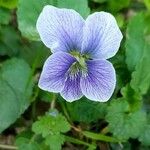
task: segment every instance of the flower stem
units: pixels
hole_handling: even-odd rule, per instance
[[[84,141],[82,141],[73,137],[65,136],[66,141],[76,144],[83,145],[90,147],[94,147],[94,150],[96,146],[91,144]]]
[[[73,124],[72,120],[71,120],[67,110],[66,107],[65,103],[62,101],[60,101],[60,105],[62,109],[64,114],[66,117],[68,121],[71,125]]]
[[[10,145],[8,145],[0,144],[0,150],[2,148],[3,149],[14,150],[18,149],[18,147]]]
[[[55,107],[56,95],[54,93],[52,99],[50,106],[50,109],[54,109]]]
[[[71,124],[71,128],[75,130],[77,132],[82,132],[81,128],[78,128],[72,125]]]

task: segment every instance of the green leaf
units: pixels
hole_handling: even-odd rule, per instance
[[[40,100],[45,102],[49,103],[54,99],[55,93],[45,92],[47,91],[40,90],[39,93]]]
[[[131,19],[127,27],[127,34],[126,32],[127,37],[125,38],[127,38],[126,43],[126,62],[128,66],[129,70],[134,71],[136,66],[140,61],[143,53],[143,49],[144,49],[146,43],[144,34],[145,27],[146,25],[144,19],[145,21],[145,15],[142,13],[139,14]],[[138,23],[138,27],[137,25]]]
[[[0,0],[0,6],[11,9],[16,8],[18,1],[19,0]]]
[[[21,49],[20,42],[20,37],[19,35],[13,27],[9,26],[2,26],[2,28],[0,28],[0,55],[4,55],[13,56],[17,55],[18,51]]]
[[[17,101],[15,93],[13,91],[9,85],[1,78],[0,79],[0,98],[1,96],[0,103],[1,103],[0,108],[2,112],[1,111],[0,118],[0,123],[1,121],[0,128],[0,132],[1,132],[5,129],[16,120],[19,116],[19,107],[17,105],[18,102]]]
[[[30,129],[26,129],[28,130],[24,130],[18,134],[17,133],[16,139],[21,138],[25,138],[29,139],[33,138],[33,131],[32,133]]]
[[[118,1],[114,0],[110,0],[108,4],[108,5],[112,12],[113,11],[118,11],[124,8],[126,8],[130,5],[130,1],[132,0],[127,0],[121,1],[123,0],[116,0]]]
[[[6,61],[3,65],[1,69],[1,75],[3,79],[4,80],[8,83],[10,87],[11,87],[15,90],[18,97],[18,98],[22,98],[19,100],[22,105],[23,103],[23,102],[28,104],[30,101],[29,99],[32,93],[32,87],[33,85],[31,79],[31,69],[27,63],[23,60],[21,59],[13,58],[13,59]],[[24,110],[24,106],[23,105],[20,109],[21,112],[23,108]]]
[[[31,40],[40,40],[39,35],[37,32],[36,27],[36,22],[39,15],[45,5],[53,5],[59,7],[67,8],[71,8],[74,9],[80,13],[82,14],[80,15],[86,16],[89,14],[90,10],[89,11],[87,0],[75,0],[77,1],[71,0],[64,0],[66,1],[58,0],[38,0],[38,3],[37,0],[31,0],[33,1],[27,0],[20,0],[18,6],[17,17],[18,19],[19,29],[24,37],[25,37]],[[34,5],[34,10],[33,8]],[[27,12],[29,13],[26,13]]]
[[[74,143],[75,144],[88,146],[90,148],[95,150],[96,149],[96,145],[93,145],[88,143],[84,141],[82,141],[78,139],[72,137],[66,136],[65,135],[65,140],[68,142]]]
[[[17,53],[20,53],[17,55],[21,58],[25,59],[29,64],[35,68],[39,68],[42,67],[45,61],[50,55],[50,50],[44,46],[41,42],[37,42],[33,41],[28,43],[25,45],[24,43],[24,47],[22,46],[21,50]]]
[[[136,67],[136,71],[133,72],[132,77],[131,84],[132,88],[138,92],[140,92],[142,94],[146,94],[146,93],[148,90],[150,86],[150,73],[149,69],[150,59],[150,53],[149,48],[150,50],[150,44],[147,43],[147,45],[145,45],[144,50],[143,57],[142,55],[142,60],[140,62]]]
[[[19,138],[17,138],[16,143],[17,147],[18,145],[19,150],[42,150],[38,144],[39,143],[34,142],[29,139],[21,137]]]
[[[39,117],[39,120],[34,123],[32,127],[32,130],[37,134],[42,134],[43,137],[45,137],[49,135],[53,135],[62,132],[60,133],[64,133],[70,130],[70,126],[65,117],[60,114],[58,114],[58,112],[53,111],[49,113],[42,117]]]
[[[25,0],[27,1],[21,0],[19,2],[17,14],[18,20],[19,29],[24,37],[25,37],[31,40],[38,40],[36,41],[40,40],[40,39],[39,35],[36,29],[36,22],[39,15],[42,10],[42,9],[49,1],[49,3],[53,0],[46,0],[37,2],[37,0],[32,0],[32,2],[29,1],[31,0]],[[26,11],[28,11],[29,12],[27,16]],[[34,9],[31,7],[34,6]],[[28,26],[28,28],[25,27]]]
[[[140,93],[135,92],[128,83],[126,86],[121,89],[121,93],[126,101],[128,102],[130,107],[130,111],[135,111],[140,109],[142,105],[142,98],[140,94]]]
[[[103,134],[99,134],[87,131],[83,131],[82,133],[84,133],[82,134],[91,139],[98,140],[106,142],[121,142],[121,141],[113,137],[107,136]]]
[[[150,0],[144,0],[144,3],[148,10],[150,10]]]
[[[119,27],[122,28],[124,26],[125,20],[125,19],[123,14],[117,14],[115,17],[117,21]]]
[[[144,146],[142,144],[139,148],[139,150],[149,150],[150,148],[148,146]]]
[[[57,0],[57,7],[63,8],[67,8],[76,10],[81,15],[85,18],[90,14],[90,10],[88,6],[88,1],[86,0],[64,0],[66,1],[62,0]]]
[[[1,132],[9,126],[16,121],[16,120],[26,109],[29,105],[30,103],[30,99],[29,99],[32,93],[32,82],[30,78],[31,72],[31,70],[28,64],[24,61],[20,59],[13,58],[13,59],[6,61],[3,65],[0,72],[0,105],[1,103],[0,108],[1,111],[0,116],[0,132]]]
[[[150,124],[149,124],[145,126],[145,129],[141,134],[139,138],[139,139],[142,143],[143,145],[150,146],[150,136],[149,138],[150,134]]]
[[[45,143],[50,146],[50,150],[61,150],[61,145],[64,144],[65,139],[63,135],[61,134],[57,134],[53,135],[48,135],[45,140]]]
[[[78,101],[71,103],[66,103],[67,108],[70,115],[73,121],[76,121],[88,123],[96,121],[99,119],[105,118],[104,117],[105,113],[106,115],[106,110],[107,104],[97,102],[93,102],[85,98],[83,98],[79,101]]]
[[[11,18],[11,14],[9,10],[2,8],[0,8],[0,24],[2,24],[7,25],[9,22]]]
[[[143,132],[145,124],[146,124],[146,115],[144,112],[140,111],[130,112],[130,107],[128,103],[124,98],[119,98],[121,99],[114,100],[108,108],[108,113],[106,117],[107,122],[108,120],[109,125],[109,129],[113,134],[113,135],[119,139],[124,140],[126,140],[131,137],[132,138],[136,138]]]
[[[61,145],[64,143],[65,139],[63,134],[60,133],[64,133],[70,130],[70,126],[65,117],[60,114],[55,110],[52,110],[49,112],[44,116],[43,117],[39,117],[39,120],[35,122],[32,126],[32,130],[37,134],[42,134],[42,137],[45,138],[45,143],[50,146],[50,149],[53,150],[61,150]]]
[[[19,29],[24,37],[25,37],[31,40],[40,40],[39,35],[37,32],[36,27],[36,22],[38,17],[44,6],[48,4],[52,4],[53,0],[31,0],[33,1],[29,0],[19,0],[17,15],[19,27]],[[34,5],[34,10],[33,8]],[[27,12],[29,13],[26,13]]]
[[[101,3],[107,2],[109,0],[93,0],[94,2]]]
[[[132,19],[128,27],[127,37],[126,50],[126,54],[127,58],[126,61],[130,70],[134,71],[132,74],[131,86],[133,89],[141,94],[146,94],[146,93],[150,86],[150,74],[149,69],[150,59],[150,50],[149,52],[150,46],[150,17],[148,14],[140,13]],[[138,24],[138,25],[135,29],[136,24]]]
[[[119,92],[120,92],[120,89],[126,85],[131,79],[130,77],[130,73],[127,68],[127,65],[125,63],[125,53],[123,49],[119,50],[121,51],[118,51],[117,55],[114,57],[110,59],[116,71],[116,75],[117,81],[115,91],[113,95],[115,96],[113,97],[117,97]]]
[[[123,142],[125,143],[121,143],[121,145],[117,143],[110,143],[111,150],[132,150],[132,148],[130,147],[132,147],[130,142]]]

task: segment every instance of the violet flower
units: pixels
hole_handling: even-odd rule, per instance
[[[89,100],[104,102],[109,100],[115,88],[116,82],[116,76],[115,71],[111,63],[105,59],[113,57],[119,49],[120,43],[122,39],[122,35],[117,24],[115,18],[111,14],[104,12],[98,12],[91,14],[85,21],[76,11],[69,9],[60,9],[49,5],[45,6],[39,17],[37,21],[37,29],[39,33],[41,39],[46,46],[51,49],[53,54],[47,59],[44,65],[39,82],[39,87],[43,90],[56,93],[60,93],[63,98],[67,101],[71,102],[80,99],[84,94]]]

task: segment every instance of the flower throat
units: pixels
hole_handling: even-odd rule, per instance
[[[91,58],[88,56],[90,55],[84,54],[80,54],[79,52],[75,51],[71,51],[70,54],[76,58],[77,62],[74,62],[71,66],[69,70],[69,72],[71,76],[75,76],[81,73],[81,74],[85,76],[86,75],[88,70],[87,67],[86,61]]]

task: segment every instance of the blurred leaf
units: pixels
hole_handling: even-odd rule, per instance
[[[54,96],[54,93],[51,93],[46,91],[40,90],[39,94],[40,100],[45,102],[49,103],[53,100]]]
[[[21,138],[31,139],[33,136],[33,132],[30,131],[32,130],[27,129],[29,130],[25,130],[20,133],[16,136],[16,139]]]
[[[140,93],[135,92],[130,86],[129,84],[127,85],[121,89],[121,93],[126,101],[128,102],[130,107],[130,111],[135,111],[140,109],[142,105],[142,98],[140,94]]]
[[[117,95],[115,95],[119,93],[121,88],[125,86],[131,79],[130,78],[130,73],[127,68],[127,66],[125,62],[125,53],[124,49],[120,49],[115,57],[111,58],[110,60],[112,63],[116,71],[117,82],[116,85],[114,96],[118,96]]]
[[[18,145],[19,150],[42,150],[38,144],[39,143],[34,142],[29,139],[21,137],[19,138],[17,138],[16,143],[17,147]]]
[[[131,145],[131,143],[129,142],[123,142],[125,143],[121,143],[121,145],[117,143],[110,143],[111,147],[111,150],[132,150]]]
[[[124,8],[127,8],[129,5],[131,0],[116,0],[118,1],[114,0],[110,0],[109,2],[108,0],[108,5],[111,11],[118,11]]]
[[[71,0],[64,0],[66,1],[58,0],[38,0],[38,3],[37,0],[31,0],[33,1],[27,0],[20,0],[19,2],[17,14],[18,18],[19,29],[24,37],[25,37],[31,40],[40,40],[39,35],[37,32],[36,27],[36,23],[37,19],[40,14],[42,10],[45,5],[53,5],[59,7],[67,8],[71,8],[74,9],[80,13],[84,16],[87,16],[89,13],[90,12],[87,4],[87,0],[75,0],[77,1]],[[33,8],[34,5],[34,10]],[[29,13],[26,13],[27,12]]]
[[[61,150],[61,148],[62,150],[61,145],[64,143],[65,139],[63,135],[58,133],[59,134],[52,135],[48,135],[46,138],[45,143],[50,146],[50,150]]]
[[[145,146],[141,145],[140,147],[139,145],[139,150],[149,150],[150,148],[147,146]]]
[[[92,0],[95,2],[101,3],[109,1],[107,0]]]
[[[6,61],[3,65],[1,69],[0,76],[0,111],[1,109],[0,118],[0,132],[1,132],[9,126],[16,121],[16,120],[26,109],[29,105],[30,103],[30,99],[29,99],[32,93],[32,83],[30,77],[31,73],[31,69],[30,68],[26,62],[20,59],[13,58],[13,59]]]
[[[0,6],[11,9],[16,8],[17,4],[18,4],[18,0],[0,0]]]
[[[76,101],[72,103],[66,103],[67,108],[71,117],[73,121],[76,121],[88,123],[96,121],[99,119],[105,118],[104,117],[104,116],[106,112],[106,110],[107,104],[105,103],[94,102],[86,99],[87,98],[83,98],[78,101]]]
[[[109,123],[109,129],[113,134],[113,135],[119,139],[126,140],[131,137],[132,138],[136,138],[144,131],[144,127],[146,123],[146,115],[144,112],[140,111],[130,112],[130,107],[128,103],[124,98],[119,98],[121,99],[114,100],[108,108],[108,113],[106,117],[106,119]]]
[[[150,9],[150,0],[144,0],[145,6],[146,6],[149,11]]]
[[[85,145],[89,147],[89,149],[87,150],[95,150],[96,149],[96,145],[93,144],[95,143],[91,144],[90,144],[84,141],[82,141],[78,139],[72,137],[66,136],[65,135],[65,140],[68,142],[75,143],[73,144]]]
[[[9,10],[2,8],[0,8],[0,24],[2,24],[7,25],[9,22],[11,18],[11,14]]]
[[[16,139],[15,144],[19,146],[20,145],[26,143],[30,142],[29,141],[29,139],[28,138],[20,137]]]
[[[39,120],[34,123],[32,127],[32,130],[37,134],[42,134],[43,137],[45,137],[49,135],[53,135],[59,133],[59,132],[64,133],[70,130],[70,126],[65,117],[60,114],[57,114],[59,113],[54,111],[52,112],[51,112],[48,114],[42,117],[39,117]]]
[[[132,75],[131,86],[133,89],[142,94],[146,94],[146,93],[150,86],[150,73],[149,69],[150,59],[150,50],[149,52],[150,46],[150,16],[146,14],[142,13],[140,13],[131,20],[128,26],[127,36],[126,49],[126,54],[127,58],[126,61],[130,70],[134,71]],[[137,25],[138,23],[138,27]]]
[[[115,16],[119,27],[122,28],[124,24],[125,20],[124,19],[124,15],[123,14],[119,14]]]
[[[17,55],[18,52],[21,48],[20,37],[16,30],[12,27],[10,26],[2,26],[2,28],[0,28],[0,55],[4,55],[13,56]]]
[[[136,90],[136,91],[141,93],[142,94],[146,94],[146,93],[150,86],[150,70],[149,72],[150,64],[150,42],[148,45],[148,42],[146,46],[145,44],[144,51],[144,52],[140,62],[136,67],[136,71],[133,72],[132,77],[131,84],[132,88]]]
[[[55,0],[31,0],[33,1],[29,0],[19,0],[17,15],[19,27],[19,29],[24,37],[25,37],[31,40],[40,40],[39,35],[37,32],[36,27],[36,22],[39,15],[45,5],[49,4],[53,4],[53,1]],[[34,5],[34,10],[33,8]],[[27,12],[29,13],[26,13]]]
[[[64,0],[66,1],[62,0],[57,0],[57,6],[61,8],[66,8],[73,9],[80,13],[80,15],[81,15],[85,18],[90,14],[90,10],[88,6],[88,1],[86,0]]]
[[[136,66],[140,61],[143,53],[143,49],[144,49],[146,43],[144,34],[145,27],[146,25],[144,21],[145,17],[143,13],[141,13],[131,19],[127,27],[127,32],[126,49],[126,62],[128,66],[129,70],[134,71]],[[138,27],[137,25],[138,23]]]
[[[83,131],[83,133],[82,131],[83,135],[91,139],[98,140],[106,142],[121,142],[121,141],[113,137],[107,136],[103,134],[100,134],[99,132],[99,134],[87,131]]]
[[[18,97],[22,97],[22,99],[20,99],[20,103],[23,104],[23,102],[27,103],[31,100],[28,99],[31,95],[32,93],[32,86],[33,86],[31,78],[31,69],[27,63],[23,60],[21,59],[13,58],[13,59],[6,61],[3,65],[1,69],[1,75],[4,80],[16,91],[17,91]],[[27,98],[27,102],[25,99]],[[23,107],[24,109],[24,106]]]
[[[141,134],[139,138],[139,139],[142,143],[143,145],[150,146],[150,124],[149,124],[145,126],[145,129]]]
[[[44,46],[41,42],[29,42],[23,39],[22,40],[20,36],[17,32],[13,27],[9,26],[2,26],[2,28],[0,28],[0,55],[7,55],[11,57],[12,56],[17,56],[17,57],[25,59],[31,66],[35,65],[35,68],[42,67],[46,59],[50,54],[50,50]]]
[[[0,106],[1,111],[2,111],[0,115],[0,123],[1,121],[0,128],[0,133],[16,120],[19,116],[19,110],[20,112],[19,108],[20,109],[19,107],[21,107],[16,105],[18,104],[15,93],[13,91],[9,85],[0,77],[0,98],[1,96],[0,101],[1,105]]]
[[[46,57],[47,59],[49,55],[50,57],[50,50],[44,46],[41,42],[30,42],[28,43],[23,45],[21,49],[18,53],[19,53],[18,56],[19,57],[25,59],[32,67],[34,64],[35,69],[36,68],[42,67],[46,59]]]

